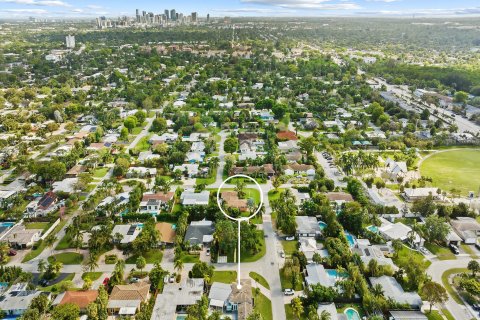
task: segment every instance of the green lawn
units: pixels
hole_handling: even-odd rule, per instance
[[[211,281],[214,282],[219,282],[223,283],[230,284],[237,281],[237,272],[235,271],[214,271]]]
[[[67,253],[62,253],[58,254],[48,257],[48,259],[49,263],[53,263],[55,261],[61,262],[65,265],[74,265],[81,264],[83,260],[83,255],[78,253],[72,252],[65,252]]]
[[[98,280],[103,273],[101,272],[86,272],[82,274],[82,279],[85,280],[88,278],[92,281],[94,281]]]
[[[266,246],[264,236],[264,232],[261,230],[257,230],[257,241],[260,245],[260,251],[255,254],[251,254],[242,250],[241,253],[241,262],[253,262],[258,260],[264,256],[266,252]]]
[[[25,228],[28,229],[40,229],[45,231],[46,230],[50,227],[51,223],[47,222],[27,222],[29,223],[25,223]]]
[[[425,315],[427,316],[428,320],[443,320],[443,318],[441,314],[436,310],[432,310],[432,312],[430,313],[427,311]]]
[[[286,189],[282,188],[278,188],[278,191],[272,190],[271,189],[268,193],[268,198],[270,203],[275,200],[278,200],[280,196],[281,192],[282,192]]]
[[[452,298],[458,303],[462,305],[464,304],[462,300],[456,290],[453,288],[448,279],[449,279],[451,275],[459,273],[469,272],[470,271],[466,268],[455,268],[445,271],[442,275],[442,281],[443,285]]]
[[[39,255],[40,255],[42,251],[46,248],[46,246],[45,242],[41,241],[43,242],[34,250],[32,250],[27,254],[25,255],[22,261],[22,263],[28,262],[29,261],[35,258]],[[61,221],[55,228],[51,234],[56,235],[63,227],[66,224],[67,220],[63,220],[65,221]]]
[[[197,178],[196,181],[196,185],[205,184],[203,185],[208,185],[212,184],[216,181],[217,169],[215,169],[209,174],[211,175],[207,178]]]
[[[471,245],[463,244],[460,245],[463,250],[470,255],[472,259],[478,259],[479,257],[475,254],[474,250],[473,250]]]
[[[295,252],[297,251],[297,241],[288,241],[282,240],[281,242],[285,255],[290,256]]]
[[[451,260],[456,259],[456,257],[448,248],[437,246],[439,245],[428,243],[426,243],[425,246],[429,251],[436,255],[439,260]]]
[[[478,165],[480,157],[480,149],[467,149],[463,150],[454,150],[442,152],[433,155],[426,159],[421,165],[420,170],[422,176],[427,176],[433,178],[433,185],[442,189],[448,192],[453,188],[461,191],[463,196],[467,195],[468,191],[477,191],[479,187],[478,181],[480,181],[480,166]]]
[[[102,178],[106,175],[109,170],[109,168],[105,167],[101,168],[98,168],[94,171],[93,176],[96,178]]]
[[[430,261],[426,260],[422,254],[418,252],[408,248],[404,245],[400,251],[399,249],[398,256],[393,258],[394,263],[398,266],[401,267],[408,265],[410,257],[413,257],[414,260],[419,263],[424,263],[425,268],[429,268],[428,267],[431,263]]]
[[[65,235],[58,243],[58,244],[55,248],[55,250],[62,250],[72,248],[70,244],[69,245],[70,237],[67,235]]]
[[[455,320],[455,319],[451,313],[446,309],[442,309],[442,312],[448,320]]]
[[[138,126],[132,129],[131,133],[132,135],[136,135],[140,134],[144,127],[143,124],[142,126]]]
[[[272,308],[272,304],[270,300],[260,292],[256,293],[256,289],[252,289],[252,291],[255,303],[254,310],[258,311],[261,315],[263,320],[273,320]]]
[[[190,254],[183,252],[185,253],[182,253],[180,260],[181,259],[183,263],[195,263],[200,261],[200,256],[198,255]]]
[[[259,274],[255,272],[250,272],[249,275],[250,277],[267,289],[270,289],[270,287],[267,281],[264,277]]]
[[[148,142],[150,135],[146,135],[148,136],[145,136],[141,139],[140,140],[134,148],[136,151],[141,152],[149,150],[150,146],[150,145]]]
[[[163,253],[161,250],[157,249],[152,249],[141,255],[145,258],[145,259],[148,264],[152,264],[156,262],[161,262],[163,257]],[[140,255],[136,254],[126,259],[126,264],[136,264],[136,261]]]
[[[68,275],[67,275],[65,279],[54,285],[45,287],[41,287],[37,288],[41,291],[48,292],[54,292],[58,291],[57,288],[59,288],[62,284],[63,283],[69,281],[71,282],[76,274],[72,273]]]
[[[290,277],[286,277],[283,271],[283,269],[280,269],[279,271],[282,289],[283,290],[288,288],[292,288],[292,283]],[[296,291],[304,290],[303,289],[303,284],[301,278],[294,289]]]

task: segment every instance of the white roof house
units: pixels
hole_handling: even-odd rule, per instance
[[[126,225],[115,225],[111,233],[112,237],[113,236],[118,233],[122,235],[123,237],[120,241],[121,244],[127,244],[133,242],[138,236],[141,232],[141,228],[136,224],[130,224]]]
[[[78,181],[78,178],[66,178],[65,180],[59,181],[54,182],[52,186],[53,190],[52,191],[56,193],[60,191],[60,192],[73,193],[76,191],[75,187]]]
[[[304,237],[299,239],[300,246],[299,251],[304,253],[305,257],[306,257],[308,262],[312,262],[313,260],[313,255],[319,250],[319,246],[317,244],[316,240],[313,238],[306,238]]]
[[[140,152],[138,156],[138,161],[141,162],[147,161],[150,160],[159,159],[160,157],[160,155],[158,154],[153,154],[152,151],[142,151],[144,152]]]
[[[297,225],[296,232],[299,237],[315,237],[320,235],[321,234],[321,230],[317,220],[315,217],[303,216],[296,216],[295,218]]]
[[[306,270],[307,276],[305,277],[305,281],[308,286],[317,284],[321,284],[323,286],[330,287],[334,287],[337,280],[335,277],[329,276],[327,272],[322,264],[315,264],[313,263],[306,266]]]
[[[419,295],[415,292],[405,292],[402,287],[395,278],[388,276],[383,276],[379,277],[370,277],[369,280],[373,287],[378,284],[382,287],[385,297],[390,298],[398,303],[407,304],[412,307],[418,308],[422,306],[422,300]]]
[[[184,191],[181,195],[180,200],[181,198],[182,205],[186,206],[199,205],[208,205],[210,196],[210,192],[206,190],[203,191],[199,193],[196,193],[192,191]]]
[[[183,173],[187,172],[186,173],[188,177],[192,178],[198,175],[199,171],[199,165],[197,164],[182,164],[182,165],[174,167],[173,171],[179,170]]]
[[[400,222],[398,222],[393,224],[391,223],[387,223],[378,228],[380,235],[381,235],[387,240],[392,240],[396,239],[399,240],[404,241],[408,239],[409,234],[412,230],[410,227]],[[416,233],[415,238],[415,243],[420,243],[422,239]]]
[[[232,292],[231,285],[226,283],[214,282],[211,287],[210,290],[209,296],[208,296],[210,307],[219,308],[223,308],[225,305]]]
[[[6,292],[0,296],[0,310],[2,310],[6,313],[7,317],[17,317],[22,315],[28,308],[33,299],[37,297],[42,294],[46,294],[50,298],[50,294],[35,290],[27,290],[28,283],[19,283],[14,285]]]
[[[466,217],[458,217],[450,222],[454,230],[466,244],[475,244],[480,236],[480,224],[474,218]]]
[[[425,198],[431,194],[434,198],[438,198],[437,190],[439,189],[435,188],[405,188],[403,194],[404,198],[408,201],[413,201],[417,199]]]

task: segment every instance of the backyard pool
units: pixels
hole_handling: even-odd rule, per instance
[[[325,222],[321,221],[318,222],[318,223],[321,230],[325,229],[327,225]]]
[[[371,225],[366,228],[366,229],[374,233],[378,233],[379,231],[378,227],[373,225]]]
[[[180,315],[177,315],[176,320],[185,320],[187,317],[187,315],[182,315],[184,314]]]
[[[15,223],[13,222],[1,222],[0,225],[0,227],[4,227],[9,228],[15,225]]]
[[[349,243],[349,245],[350,247],[354,247],[356,242],[355,237],[349,233],[347,231],[345,234],[347,239]]]
[[[344,312],[348,320],[359,320],[361,319],[359,314],[355,309],[351,308],[347,308]]]
[[[328,276],[332,277],[336,279],[341,278],[347,278],[348,276],[348,274],[346,273],[338,273],[338,271],[334,269],[325,269],[325,270],[328,275]]]

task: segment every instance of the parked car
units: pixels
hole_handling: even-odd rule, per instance
[[[479,309],[480,311],[480,304],[473,304],[472,307],[473,309],[478,311]]]
[[[104,279],[102,283],[104,286],[107,286],[109,281],[109,278],[107,277],[105,278]]]
[[[281,258],[285,258],[285,254],[284,251],[280,251],[280,254]]]
[[[284,291],[284,295],[289,296],[294,295],[295,291],[294,293],[293,289],[285,289]]]
[[[480,250],[480,243],[475,243],[475,247],[479,250]]]
[[[287,241],[291,241],[295,240],[295,236],[288,236],[284,239]]]
[[[49,285],[49,281],[45,279],[43,279],[38,283],[42,286],[45,287]]]
[[[452,244],[450,244],[449,247],[452,252],[457,255],[460,253],[458,247]]]
[[[140,279],[136,277],[132,277],[130,281],[132,283],[136,283],[140,281]]]
[[[209,256],[210,254],[210,248],[207,248],[206,251],[206,256]]]
[[[9,256],[15,256],[17,253],[15,250],[11,249],[10,249],[8,253]]]

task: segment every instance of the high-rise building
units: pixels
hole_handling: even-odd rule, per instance
[[[168,21],[169,18],[169,11],[170,10],[166,9],[164,11],[165,16]]]
[[[197,13],[198,12],[192,12],[191,17],[191,21],[193,22],[197,22],[197,16],[198,18]]]
[[[75,36],[69,35],[67,35],[66,38],[66,47],[70,49],[76,48],[75,47]]]
[[[175,21],[177,18],[176,10],[175,9],[171,9],[173,10],[170,10],[170,19],[173,21]]]
[[[207,14],[207,22],[209,22],[210,18],[210,14]]]
[[[139,23],[140,23],[141,18],[140,17],[139,9],[136,9],[136,22]]]

